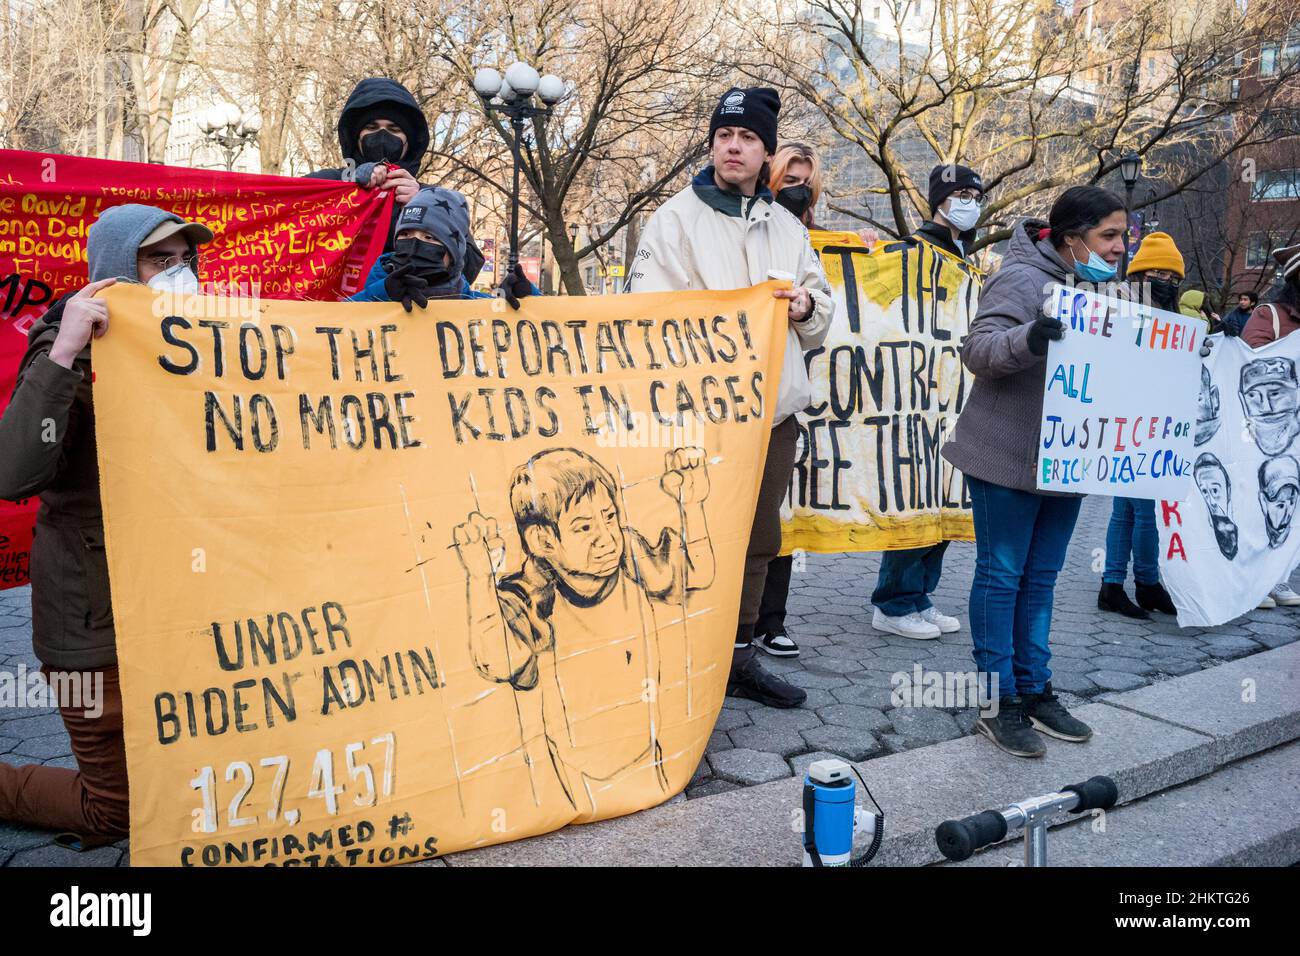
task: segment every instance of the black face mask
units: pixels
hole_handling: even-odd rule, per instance
[[[1152,300],[1153,304],[1168,311],[1178,311],[1178,293],[1181,283],[1153,278],[1149,280]]]
[[[801,184],[780,189],[776,196],[776,202],[788,210],[798,218],[802,218],[812,204],[812,189],[806,184]]]
[[[443,246],[413,238],[397,239],[394,244],[394,258],[395,268],[409,264],[413,266],[412,271],[415,275],[426,280],[432,287],[446,284],[452,277],[451,267],[444,262],[446,251]]]
[[[360,137],[360,146],[362,158],[369,162],[379,162],[386,161],[395,163],[402,158],[406,144],[399,137],[383,128],[374,132],[366,134]]]

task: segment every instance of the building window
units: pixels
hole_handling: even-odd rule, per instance
[[[1285,244],[1286,238],[1282,234],[1254,233],[1248,237],[1246,252],[1246,269],[1262,269],[1268,266],[1273,250]]]
[[[1300,108],[1292,107],[1280,107],[1263,111],[1260,117],[1258,128],[1260,133],[1271,138],[1280,138],[1300,135]]]
[[[1260,77],[1270,77],[1278,74],[1278,65],[1279,43],[1265,43],[1260,46],[1259,73]]]
[[[1252,202],[1271,201],[1283,201],[1300,199],[1300,169],[1283,169],[1277,170],[1260,171],[1252,187],[1251,198]]]

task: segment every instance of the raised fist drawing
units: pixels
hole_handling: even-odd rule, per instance
[[[453,543],[460,561],[467,574],[474,577],[488,576],[500,570],[504,566],[505,544],[499,534],[497,520],[473,511],[466,521],[453,529]]]
[[[702,448],[692,447],[676,449],[665,454],[665,470],[660,480],[661,487],[664,492],[684,505],[703,502],[709,494],[709,481],[705,453]]]

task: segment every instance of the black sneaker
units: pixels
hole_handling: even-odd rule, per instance
[[[1102,583],[1097,602],[1099,609],[1116,612],[1128,617],[1145,620],[1150,618],[1147,612],[1130,600],[1125,592],[1122,584],[1114,583]]]
[[[1166,614],[1177,615],[1177,609],[1168,593],[1161,584],[1159,582],[1152,584],[1137,583],[1135,587],[1135,595],[1137,603],[1141,608],[1150,611],[1158,611]]]
[[[1047,752],[1042,740],[1034,731],[1025,712],[1024,701],[1020,696],[1000,697],[997,716],[987,717],[981,716],[976,723],[976,730],[986,736],[1000,749],[1007,753],[1020,757],[1032,758],[1041,757]]]
[[[1023,694],[1024,706],[1029,722],[1033,728],[1058,739],[1074,742],[1082,742],[1091,738],[1093,732],[1090,727],[1070,714],[1054,693],[1049,681],[1041,694]]]
[[[751,658],[738,673],[733,675],[728,683],[726,693],[729,696],[746,698],[756,700],[768,706],[780,708],[796,708],[805,701],[807,696],[805,691],[764,670],[755,658]]]
[[[756,635],[754,643],[758,647],[770,655],[781,658],[791,658],[799,656],[799,649],[797,645],[786,631],[776,633]]]

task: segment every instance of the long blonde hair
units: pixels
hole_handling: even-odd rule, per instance
[[[803,143],[793,142],[781,146],[775,154],[771,163],[769,186],[774,196],[782,186],[782,182],[791,163],[798,161],[807,162],[812,168],[807,182],[812,194],[812,200],[808,209],[804,216],[805,225],[812,225],[813,211],[820,199],[822,188],[822,169],[819,155],[814,148]]]

